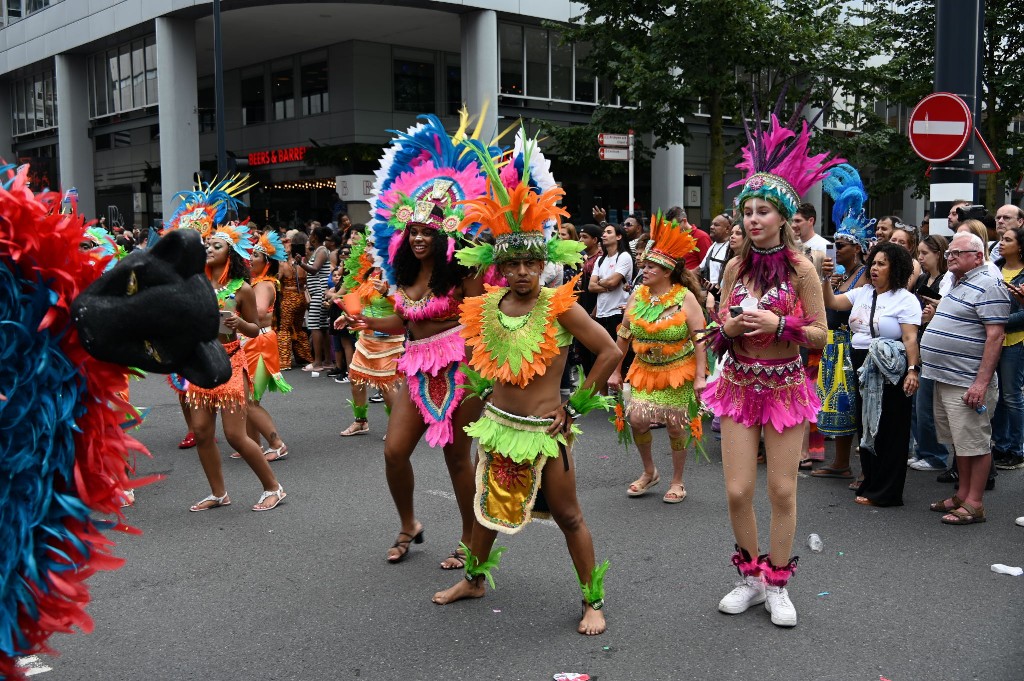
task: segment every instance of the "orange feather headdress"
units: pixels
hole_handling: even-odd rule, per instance
[[[684,229],[679,222],[674,220],[666,220],[660,211],[651,220],[650,238],[640,260],[647,260],[671,270],[675,268],[678,262],[697,248],[697,241],[692,235],[692,226]]]

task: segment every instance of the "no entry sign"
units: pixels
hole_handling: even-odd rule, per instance
[[[961,152],[973,132],[973,118],[970,110],[965,102],[954,94],[941,92],[928,95],[915,107],[911,115],[909,125],[909,141],[916,154],[924,160],[933,163],[948,161]]]

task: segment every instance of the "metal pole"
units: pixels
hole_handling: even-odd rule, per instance
[[[634,171],[634,130],[630,129],[628,132],[628,204],[626,214],[629,215],[634,212],[635,199],[635,195],[634,191],[635,187],[634,180],[635,176]]]
[[[976,125],[980,107],[982,47],[980,36],[983,30],[985,11],[985,0],[937,0],[936,10],[935,65],[934,92],[951,92],[962,98],[974,114]],[[947,217],[952,202],[957,199],[974,201],[977,194],[978,180],[972,157],[973,138],[957,157],[931,168],[931,188],[930,205],[931,215],[930,232],[938,234],[948,234]]]
[[[213,0],[214,53],[215,101],[215,119],[217,142],[217,173],[219,178],[225,177],[227,173],[227,163],[224,124],[224,82],[221,26],[221,0]]]

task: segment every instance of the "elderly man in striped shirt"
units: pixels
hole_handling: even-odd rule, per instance
[[[942,523],[960,525],[985,522],[983,496],[991,464],[991,418],[998,400],[998,381],[995,371],[999,363],[1010,306],[1010,293],[988,270],[984,258],[985,244],[975,234],[959,233],[953,239],[945,254],[949,270],[954,276],[954,286],[941,301],[921,341],[921,355],[924,377],[935,381],[934,403],[935,421],[939,441],[952,447],[959,467],[959,494],[931,505],[931,510],[943,513]]]

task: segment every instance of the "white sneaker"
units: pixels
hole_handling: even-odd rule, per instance
[[[944,466],[932,464],[923,459],[918,459],[908,466],[913,470],[922,471],[934,471],[945,470]]]
[[[1020,517],[1018,517],[1015,521],[1016,525],[1024,527],[1024,516]]]
[[[785,587],[766,586],[766,593],[765,608],[771,615],[771,620],[773,624],[782,627],[792,627],[797,625],[797,614],[795,608],[789,598],[788,593]]]
[[[914,456],[911,456],[907,461],[907,465],[910,466],[914,466],[912,465],[919,461],[918,457]]]
[[[718,606],[719,611],[728,614],[739,614],[744,612],[751,606],[765,602],[766,596],[766,587],[760,576],[748,576],[736,583],[736,587],[721,600]]]

